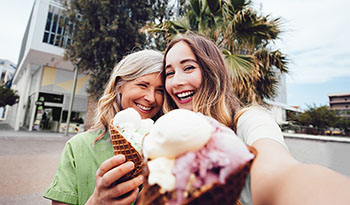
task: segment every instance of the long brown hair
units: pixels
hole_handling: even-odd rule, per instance
[[[178,42],[184,42],[188,44],[196,58],[202,72],[202,83],[194,99],[193,107],[193,111],[200,112],[217,120],[227,126],[233,128],[233,118],[237,110],[240,106],[239,100],[235,95],[232,87],[231,78],[228,72],[224,58],[221,52],[215,43],[199,35],[192,33],[189,34],[181,35],[171,41],[168,46],[165,52],[163,62],[163,70],[166,64],[165,60],[169,50]],[[164,101],[163,108],[164,112],[168,112],[173,109],[177,108],[176,104],[171,98],[169,94],[166,94]]]
[[[102,96],[98,102],[98,106],[96,110],[95,122],[91,129],[92,130],[97,130],[104,129],[104,131],[95,139],[94,143],[103,137],[108,130],[109,123],[114,117],[117,112],[121,111],[121,100],[120,87],[127,82],[148,74],[155,73],[159,72],[161,75],[162,71],[162,67],[163,55],[159,51],[151,50],[142,50],[130,54],[125,57],[115,66]],[[154,120],[162,114],[158,113],[154,118]]]

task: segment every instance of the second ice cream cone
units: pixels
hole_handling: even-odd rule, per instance
[[[110,135],[110,140],[111,138],[114,154],[115,155],[122,154],[126,157],[126,161],[132,161],[135,165],[135,169],[125,175],[116,182],[119,183],[126,181],[135,177],[141,174],[142,172],[142,157],[138,151],[133,147],[131,143],[127,141],[121,133],[115,128],[113,124],[113,120],[112,120],[109,125]]]

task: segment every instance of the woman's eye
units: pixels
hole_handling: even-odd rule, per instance
[[[175,74],[175,72],[173,71],[168,71],[167,73],[166,71],[165,77],[168,77]]]
[[[147,88],[147,85],[145,84],[136,84],[139,86],[143,88]]]
[[[156,92],[163,94],[164,93],[164,89],[156,89]]]
[[[187,66],[183,69],[186,71],[193,69],[195,69],[195,67],[193,66]]]

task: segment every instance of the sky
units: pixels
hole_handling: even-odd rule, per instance
[[[280,49],[290,59],[289,68],[289,73],[287,76],[287,104],[291,106],[299,106],[304,109],[310,106],[317,106],[328,105],[328,94],[339,93],[350,93],[350,43],[348,38],[350,31],[350,13],[348,10],[350,6],[349,0],[279,0],[252,0],[254,9],[265,15],[269,14],[273,18],[281,18],[283,32],[278,40],[273,46],[274,49]],[[0,0],[0,58],[9,60],[16,64],[18,59],[22,40],[34,0]]]
[[[291,61],[288,66],[290,72],[287,76],[287,104],[293,106],[300,106],[305,109],[310,106],[317,106],[328,105],[328,94],[341,93],[350,93],[350,43],[348,38],[350,31],[350,13],[348,10],[350,7],[350,1],[346,0],[292,0],[253,0],[254,8],[266,15],[267,13],[273,18],[281,17],[282,23],[282,28],[283,32],[280,40],[276,42],[275,47],[281,50]]]

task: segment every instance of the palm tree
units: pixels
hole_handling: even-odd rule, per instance
[[[284,55],[278,50],[271,50],[269,47],[270,43],[277,39],[281,31],[280,18],[272,19],[268,16],[258,15],[256,11],[249,7],[251,4],[251,0],[189,0],[189,8],[185,16],[174,21],[168,20],[152,26],[149,32],[159,34],[160,33],[169,40],[179,33],[184,33],[188,31],[193,31],[206,36],[214,41],[222,51],[228,63],[233,80],[234,87],[237,95],[244,103],[263,103],[265,99],[271,99],[275,96],[280,74],[287,73],[288,70],[286,65],[288,61]]]

